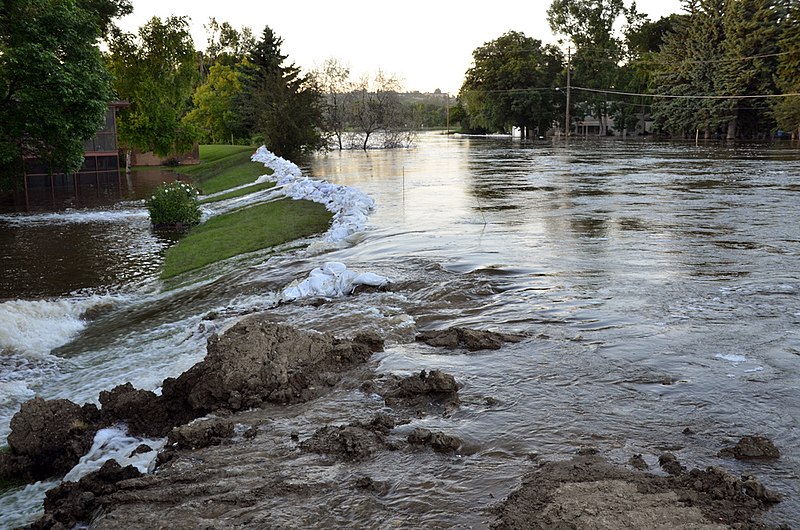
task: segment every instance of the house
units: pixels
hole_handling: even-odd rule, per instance
[[[121,187],[120,181],[116,118],[117,110],[127,106],[128,102],[114,101],[109,104],[104,121],[97,133],[84,144],[84,163],[76,173],[67,174],[61,173],[50,174],[47,164],[36,158],[28,158],[24,159],[23,196],[16,194],[12,200],[15,209],[58,208],[81,204],[90,205],[116,189],[117,196]]]

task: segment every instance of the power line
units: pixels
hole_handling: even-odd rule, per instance
[[[741,99],[778,98],[800,96],[800,93],[773,94],[737,95],[683,95],[661,94],[652,94],[628,92],[612,90],[598,89],[594,89],[583,87],[572,86],[572,90],[580,90],[588,92],[626,96],[672,99],[689,99],[712,100]]]

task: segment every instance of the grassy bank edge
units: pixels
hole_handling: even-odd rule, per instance
[[[193,271],[234,256],[278,245],[326,231],[333,215],[325,209],[324,205],[304,200],[283,199],[278,201],[251,206],[226,214],[211,218],[205,223],[194,228],[176,244],[167,250],[160,279],[169,279],[185,272]]]
[[[322,205],[308,201],[285,200],[250,206],[209,219],[206,223],[193,228],[179,241],[167,250],[161,274],[161,280],[171,279],[177,276],[235,256],[280,245],[325,231],[329,226],[332,216]],[[205,194],[216,193],[220,194],[200,202],[205,203],[238,197],[271,187],[272,183],[255,184],[256,177],[273,172],[259,163],[252,162],[250,158],[254,148],[246,146],[205,145],[200,147],[201,165],[181,167],[180,173],[188,178]],[[223,190],[244,186],[227,193]]]

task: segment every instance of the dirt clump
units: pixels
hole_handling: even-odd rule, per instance
[[[97,408],[93,405],[80,406],[65,399],[48,400],[38,397],[25,402],[13,417],[10,423],[11,432],[7,439],[11,452],[2,454],[5,465],[0,465],[0,469],[5,468],[4,472],[16,471],[22,476],[28,475],[36,479],[41,479],[68,472],[91,447],[94,436],[99,427],[93,424],[97,415]]]
[[[625,469],[614,465],[597,455],[574,456],[571,460],[545,463],[525,477],[521,486],[496,508],[498,518],[491,527],[495,530],[528,529],[598,529],[612,528],[626,530],[654,528],[678,528],[690,530],[720,530],[734,528],[765,530],[775,528],[757,521],[756,517],[779,498],[753,477],[737,478],[721,468],[711,467],[704,470],[693,469],[678,476],[659,476]]]
[[[453,327],[442,330],[434,330],[424,331],[416,335],[416,340],[434,347],[440,347],[452,349],[462,348],[469,351],[490,350],[500,349],[505,342],[520,342],[523,338],[518,336],[494,332],[457,327]]]
[[[442,453],[451,453],[457,451],[462,445],[461,441],[456,437],[444,433],[440,431],[434,432],[424,428],[416,428],[409,433],[407,440],[411,445],[423,445],[431,447],[434,451]]]
[[[182,374],[174,384],[165,386],[163,392],[164,397],[185,398],[193,410],[207,412],[220,409],[235,411],[259,406],[264,402],[284,404],[307,401],[319,395],[338,381],[338,374],[366,360],[375,352],[383,349],[383,341],[375,333],[362,333],[350,340],[336,338],[332,334],[302,332],[292,327],[266,321],[258,314],[244,319],[221,336],[215,336],[208,340],[208,352],[205,359]]]
[[[750,461],[774,460],[780,458],[780,453],[778,449],[769,438],[761,436],[744,436],[732,447],[723,448],[718,455],[722,457],[733,457],[739,460]]]
[[[47,491],[44,504],[45,515],[28,527],[31,530],[58,529],[69,529],[74,527],[79,523],[84,523],[89,521],[95,512],[109,502],[110,497],[119,487],[119,482],[138,477],[142,474],[133,466],[122,467],[114,460],[108,460],[100,469],[86,475],[77,482],[64,482],[52,489]]]
[[[382,413],[377,415],[369,422],[355,422],[341,426],[334,426],[328,425],[316,430],[312,436],[298,445],[304,451],[330,455],[349,460],[357,460],[366,458],[381,449],[387,448],[386,437],[395,426],[395,420],[390,416]]]

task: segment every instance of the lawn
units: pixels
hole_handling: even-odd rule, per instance
[[[190,177],[193,183],[202,193],[207,195],[254,182],[259,176],[270,173],[271,169],[265,168],[262,163],[251,162],[250,157],[256,148],[249,146],[223,145],[201,145],[200,150],[200,164],[193,166],[180,166],[176,171],[180,174]]]
[[[323,205],[303,200],[284,199],[279,201],[256,205],[212,218],[205,223],[194,228],[175,245],[167,250],[161,278],[166,279],[188,271],[196,270],[209,264],[241,254],[278,245],[290,241],[325,231],[329,226],[332,216]]]

